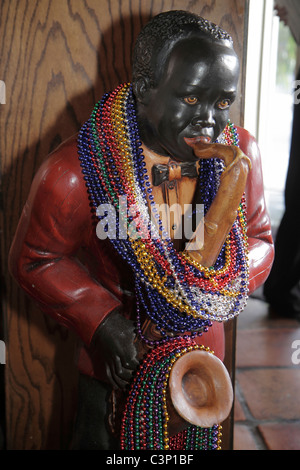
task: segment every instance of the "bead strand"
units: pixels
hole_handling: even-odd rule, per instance
[[[163,315],[156,313],[151,315],[161,330],[167,331],[171,328],[180,333],[185,328],[198,330],[209,325],[209,321],[225,321],[240,312],[248,295],[245,287],[247,272],[247,260],[245,220],[245,202],[241,206],[241,210],[214,267],[210,271],[192,262],[188,256],[177,253],[170,238],[151,237],[153,226],[150,219],[147,204],[147,193],[151,205],[155,205],[141,147],[132,90],[129,84],[118,86],[112,93],[104,95],[103,99],[96,105],[90,119],[82,129],[78,140],[79,154],[94,213],[99,204],[111,202],[117,208],[117,221],[119,225],[122,214],[118,198],[122,195],[127,196],[128,210],[138,208],[134,216],[128,219],[128,223],[134,221],[143,238],[131,238],[131,234],[126,240],[111,239],[112,244],[118,252],[135,272],[137,287],[141,282],[144,286],[143,295],[148,295],[148,301],[144,305],[147,315],[156,305],[156,312],[161,311]],[[219,160],[201,161],[200,177],[204,206],[207,211],[217,190],[221,173],[224,168]],[[238,144],[237,134],[234,126],[229,122],[221,137],[221,141],[227,145]],[[160,222],[160,232],[164,234],[164,228]]]

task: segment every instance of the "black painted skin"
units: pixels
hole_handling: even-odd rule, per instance
[[[162,155],[166,155],[180,161],[192,161],[196,158],[190,145],[183,138],[196,138],[202,136],[204,142],[214,141],[223,130],[226,125],[229,115],[229,110],[236,97],[239,72],[239,64],[238,59],[232,47],[228,47],[228,43],[214,41],[195,36],[183,40],[176,44],[167,61],[157,88],[143,87],[137,92],[138,108],[138,117],[143,141],[149,148]]]

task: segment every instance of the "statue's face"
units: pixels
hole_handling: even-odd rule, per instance
[[[180,161],[195,161],[192,145],[198,141],[206,143],[214,141],[220,134],[225,127],[229,116],[229,109],[235,98],[236,94],[239,71],[238,59],[232,49],[216,41],[208,41],[198,37],[182,41],[176,45],[170,55],[164,71],[157,87],[146,92],[141,106],[142,126],[141,132],[143,140],[147,146],[159,154],[168,155]]]

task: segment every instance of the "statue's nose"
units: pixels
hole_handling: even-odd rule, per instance
[[[198,112],[192,119],[191,123],[193,126],[206,127],[212,127],[215,125],[215,121],[213,115],[213,110],[209,107],[202,107]]]

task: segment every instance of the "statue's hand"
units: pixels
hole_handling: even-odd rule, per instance
[[[209,144],[198,143],[193,146],[194,153],[197,158],[202,159],[219,158],[223,160],[225,164],[226,170],[229,170],[233,165],[240,164],[244,166],[248,166],[248,170],[251,169],[251,162],[249,158],[245,155],[239,147],[233,145],[229,146],[222,144],[215,143]]]
[[[245,190],[248,173],[251,168],[251,161],[238,147],[219,144],[202,144],[200,143],[193,146],[195,155],[200,159],[221,158],[224,162],[225,168],[220,177],[220,184],[216,195],[204,219],[199,224],[192,238],[186,246],[185,250],[192,258],[203,266],[213,266],[236,217],[238,208],[243,194]]]
[[[97,360],[104,362],[108,380],[114,389],[121,388],[125,388],[132,376],[132,374],[138,365],[137,354],[137,350],[134,343],[135,336],[134,323],[130,320],[126,319],[119,311],[115,311],[110,314],[98,328],[93,338],[93,354],[97,356]]]

